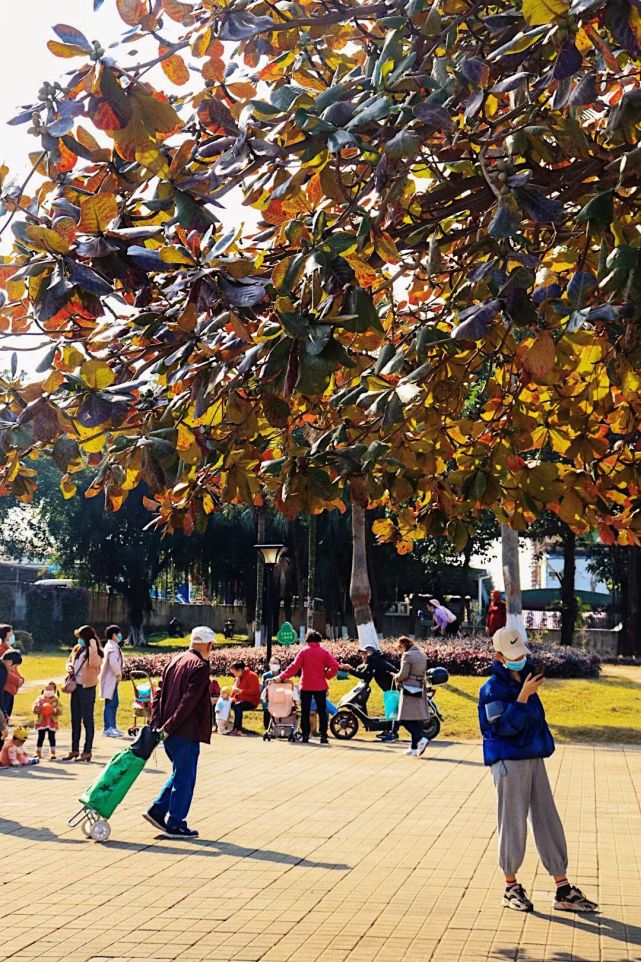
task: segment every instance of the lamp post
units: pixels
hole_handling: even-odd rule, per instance
[[[256,544],[254,547],[261,552],[265,568],[265,613],[264,617],[266,632],[266,665],[268,666],[271,658],[272,648],[272,620],[271,601],[272,575],[274,567],[279,561],[286,550],[284,545],[280,544]]]

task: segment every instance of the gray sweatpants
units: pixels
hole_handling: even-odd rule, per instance
[[[491,766],[492,773],[498,796],[498,824],[499,864],[505,876],[514,875],[522,865],[526,847],[528,816],[541,862],[549,874],[554,876],[565,875],[568,861],[566,840],[563,828],[555,803],[543,759],[533,759],[500,761]]]

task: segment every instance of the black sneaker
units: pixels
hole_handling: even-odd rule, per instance
[[[554,909],[561,911],[570,911],[587,913],[596,912],[598,909],[598,904],[590,900],[584,895],[578,887],[571,885],[557,891],[554,903]]]
[[[143,813],[143,818],[156,828],[161,832],[165,832],[166,826],[164,817],[156,810],[152,807],[147,812]]]
[[[329,739],[326,737],[321,737],[320,742],[321,745],[329,745]]]
[[[506,888],[503,897],[503,906],[519,912],[532,912],[534,907],[527,895],[522,885],[518,884]]]
[[[184,839],[197,838],[199,835],[198,831],[191,829],[185,825],[174,827],[167,825],[163,831],[165,837],[170,838]]]

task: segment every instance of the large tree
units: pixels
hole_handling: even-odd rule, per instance
[[[577,530],[599,525],[605,541],[639,542],[640,284],[637,175],[639,15],[637,0],[524,0],[521,5],[444,0],[431,4],[253,2],[223,6],[210,1],[116,0],[128,30],[123,43],[146,53],[115,59],[70,25],[57,25],[51,51],[78,64],[63,86],[46,84],[14,121],[29,123],[39,146],[30,183],[2,192],[16,244],[0,271],[7,298],[0,319],[7,334],[41,334],[52,344],[39,380],[25,387],[9,375],[0,381],[2,489],[29,500],[35,482],[27,457],[48,451],[65,470],[63,493],[74,495],[74,474],[88,464],[96,474],[89,493],[104,492],[108,507],[118,509],[142,481],[153,494],[160,527],[191,532],[224,502],[260,504],[266,487],[287,517],[343,505],[343,491],[352,493],[356,543],[361,545],[366,506],[387,505],[396,523],[386,536],[407,552],[415,539],[444,534],[489,506],[502,522],[521,530],[548,506]],[[216,208],[237,189],[260,216],[259,228],[222,227]],[[372,638],[364,553],[360,551],[353,581],[359,623]],[[159,66],[170,96],[153,85]]]

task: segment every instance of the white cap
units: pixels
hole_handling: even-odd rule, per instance
[[[526,645],[520,631],[516,628],[506,626],[497,630],[493,636],[493,646],[495,651],[501,653],[509,661],[515,661],[530,653],[529,649]]]
[[[214,642],[215,638],[215,633],[209,626],[200,626],[192,629],[191,634],[191,644],[209,644]]]

